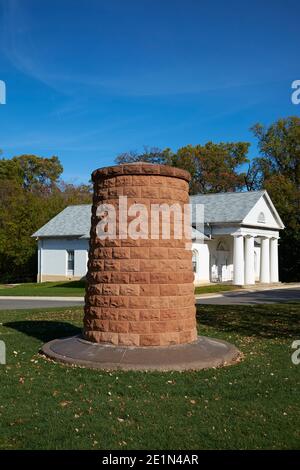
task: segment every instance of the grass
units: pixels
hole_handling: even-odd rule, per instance
[[[207,285],[199,286],[195,287],[195,294],[217,293],[220,292],[231,291],[236,290],[241,288],[239,287],[234,285],[224,284],[209,284],[211,285]]]
[[[247,306],[198,306],[198,314],[201,334],[225,339],[237,345],[244,354],[244,360],[234,366],[203,371],[178,373],[107,372],[64,366],[45,359],[37,353],[42,343],[51,339],[79,333],[82,320],[81,308],[10,311],[0,311],[0,338],[7,344],[7,366],[0,366],[1,399],[0,406],[0,448],[5,449],[246,449],[296,449],[300,448],[299,405],[300,366],[291,363],[291,342],[299,337],[300,304],[275,304]]]
[[[84,296],[85,290],[85,282],[80,280],[79,281],[61,282],[28,283],[21,284],[14,286],[0,285],[0,296]],[[213,293],[218,292],[235,290],[239,287],[231,285],[213,284],[211,285],[195,287],[195,294]]]
[[[77,280],[79,281],[61,282],[54,282],[32,283],[26,283],[17,285],[13,287],[5,285],[0,285],[0,296],[84,296],[85,288],[85,280]]]

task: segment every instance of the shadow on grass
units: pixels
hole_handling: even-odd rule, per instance
[[[34,338],[41,340],[42,342],[46,342],[50,341],[54,339],[76,335],[81,333],[81,328],[75,326],[67,322],[51,321],[16,321],[14,322],[8,322],[3,324],[3,326],[10,328]]]
[[[258,305],[197,305],[197,319],[200,324],[212,327],[219,331],[230,332],[246,336],[254,336],[264,338],[282,338],[299,337],[300,333],[300,303],[276,304],[268,305],[264,304]]]
[[[82,288],[84,289],[86,285],[86,281],[83,279],[81,280],[72,281],[61,283],[56,284],[53,286],[49,287],[49,289],[53,288],[57,289],[58,288],[72,288],[70,289],[78,288]]]

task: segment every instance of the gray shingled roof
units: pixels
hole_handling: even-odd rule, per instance
[[[72,237],[89,238],[91,215],[91,204],[84,204],[80,205],[75,205],[67,207],[32,235],[34,237]]]
[[[190,201],[192,205],[192,223],[195,223],[195,210],[196,204],[204,204],[204,223],[221,223],[242,222],[246,216],[257,202],[261,198],[265,192],[264,190],[260,191],[255,191],[236,193],[223,193],[199,195],[190,196]]]
[[[266,191],[252,191],[254,192],[234,193],[224,193],[200,195],[191,196],[190,199],[193,207],[192,212],[192,222],[195,222],[195,209],[196,204],[204,204],[204,221],[207,223],[220,223],[241,222],[264,193]],[[74,237],[89,238],[91,215],[91,204],[69,206],[52,219],[46,224],[32,235],[35,237]]]

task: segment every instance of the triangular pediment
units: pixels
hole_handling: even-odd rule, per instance
[[[242,221],[242,225],[256,226],[262,228],[283,229],[284,225],[278,213],[269,196],[267,192],[265,191],[246,216]]]

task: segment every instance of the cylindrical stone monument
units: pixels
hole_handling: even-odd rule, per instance
[[[146,347],[176,345],[195,342],[197,338],[195,314],[194,281],[190,240],[183,226],[191,222],[184,217],[184,207],[190,202],[188,193],[190,174],[183,170],[163,165],[136,163],[102,168],[94,171],[92,175],[94,190],[92,212],[83,337],[90,342],[127,346]],[[175,216],[171,209],[170,237],[162,231],[162,214],[157,225],[157,219],[152,219],[152,207],[164,208],[165,215],[174,204],[182,210],[182,237],[178,236],[175,226]],[[115,230],[108,229],[107,238],[99,237],[98,222],[105,221],[107,214],[103,208],[108,206],[114,208],[116,216],[111,219],[117,225]],[[141,204],[148,212],[148,221],[142,222],[138,228],[135,218],[141,215],[135,204]],[[130,231],[131,221],[138,234],[132,237]],[[129,215],[124,221],[124,206],[125,200]]]

